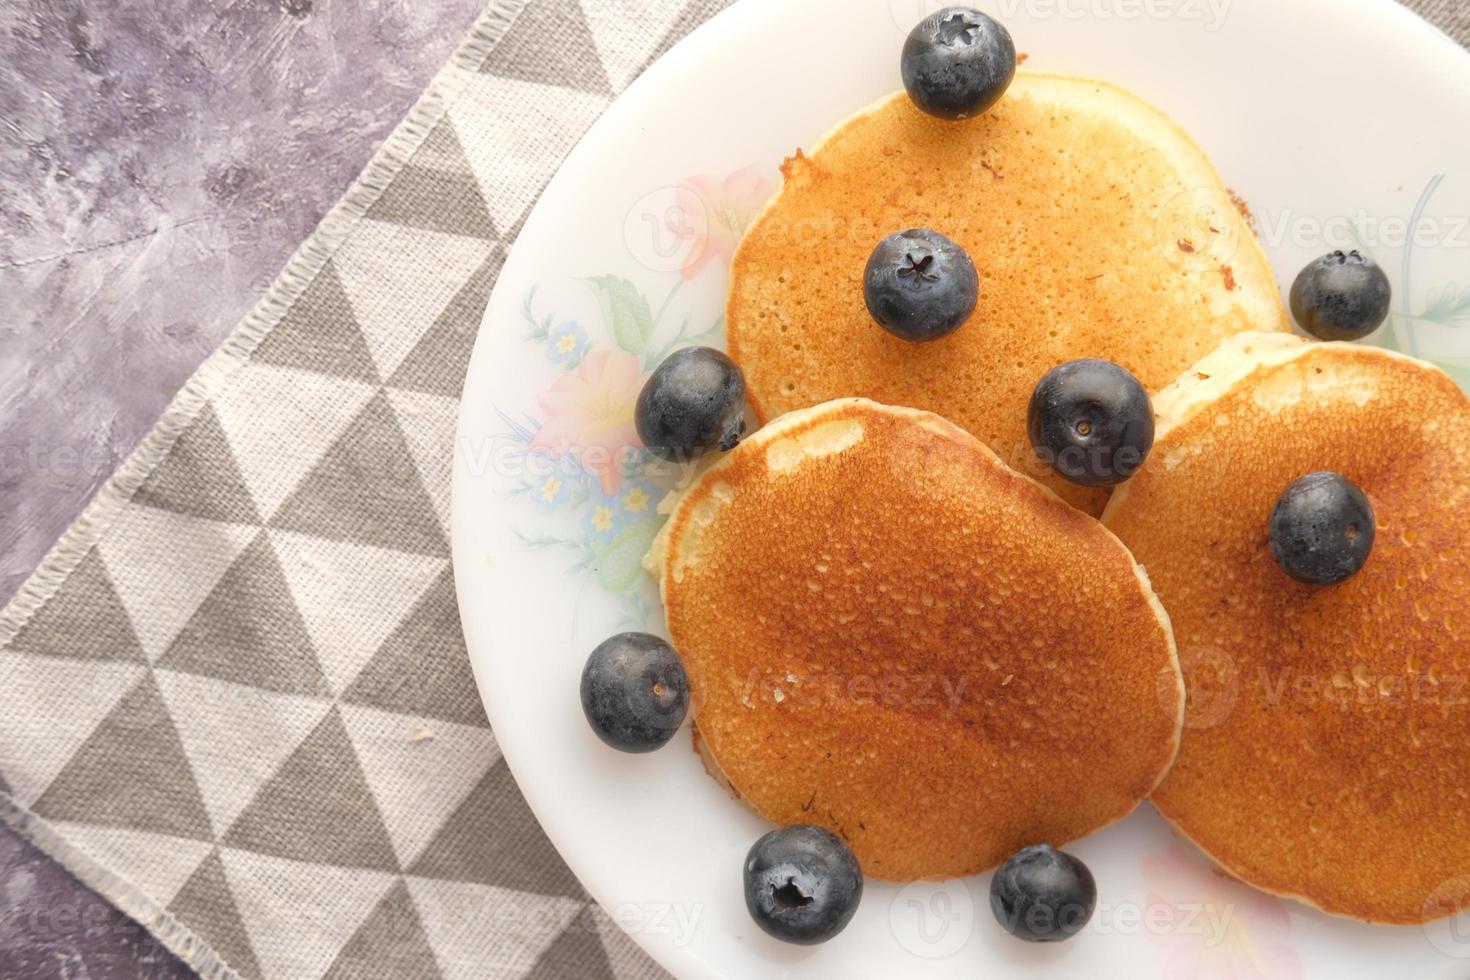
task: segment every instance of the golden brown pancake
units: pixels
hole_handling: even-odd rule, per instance
[[[1180,758],[1153,798],[1160,811],[1229,872],[1262,889],[1302,899],[1335,914],[1378,922],[1415,923],[1447,915],[1470,902],[1470,499],[1470,400],[1438,369],[1403,356],[1367,347],[1248,335],[1233,339],[1155,400],[1160,432],[1152,455],[1140,472],[1116,493],[1103,518],[1146,568],[1174,624],[1191,698]],[[1368,563],[1353,579],[1329,588],[1298,584],[1277,567],[1269,549],[1268,519],[1280,493],[1301,475],[1322,470],[1341,472],[1367,492],[1377,515],[1377,536]]]
[[[1154,788],[1176,751],[1183,696],[1168,620],[1129,553],[1099,523],[1005,466],[989,449],[957,427],[929,413],[849,398],[791,414],[767,426],[710,468],[682,495],[647,564],[660,578],[672,638],[689,672],[703,753],[739,796],[776,824],[817,823],[845,837],[868,875],[893,880],[969,875],[990,868],[1026,844],[1069,842],[1125,815]]]
[[[1072,486],[1035,463],[1025,433],[1027,402],[1038,379],[1063,360],[1095,356],[1119,362],[1155,392],[1233,333],[1289,329],[1273,274],[1245,222],[1204,153],[1164,115],[1132,95],[1105,83],[1022,71],[998,106],[970,121],[950,122],[926,116],[901,93],[850,119],[814,150],[786,161],[784,188],[752,227],[734,258],[728,313],[728,348],[745,372],[754,408],[762,421],[837,397],[859,396],[936,411],[986,442],[1006,460],[1092,514],[1100,513],[1109,491]],[[886,234],[912,227],[930,227],[965,246],[981,273],[981,298],[971,319],[950,337],[920,346],[891,336],[875,324],[866,309],[861,278],[872,249]]]

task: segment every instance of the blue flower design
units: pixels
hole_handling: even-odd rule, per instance
[[[549,512],[565,508],[575,508],[586,501],[597,484],[571,456],[554,457],[538,452],[526,451],[521,456],[521,476],[524,492],[532,501],[538,510]]]
[[[633,626],[658,615],[650,581],[639,563],[664,521],[657,508],[671,487],[687,474],[688,466],[671,464],[653,456],[621,427],[609,448],[615,455],[610,461],[569,451],[561,437],[576,429],[555,396],[589,396],[589,405],[576,407],[583,412],[596,412],[596,392],[567,387],[585,371],[613,367],[620,380],[630,360],[638,370],[611,394],[618,396],[674,349],[718,336],[723,316],[701,332],[686,318],[676,334],[655,347],[649,341],[683,281],[673,287],[656,314],[634,283],[610,274],[590,280],[599,293],[601,316],[585,325],[534,306],[535,290],[527,292],[522,307],[525,343],[542,351],[557,378],[552,389],[521,411],[498,411],[505,428],[500,438],[512,451],[507,464],[515,467],[513,492],[527,511],[543,511],[533,530],[516,530],[526,549],[554,549],[568,557],[568,574],[588,578],[623,600]],[[626,422],[619,413],[609,424]]]
[[[625,480],[616,498],[618,511],[628,524],[639,523],[655,515],[657,506],[663,494],[662,490],[650,481],[642,479]]]
[[[624,530],[654,518],[657,506],[664,492],[654,483],[645,479],[633,478],[624,480],[615,494],[607,495],[600,492],[594,492],[583,516],[584,530],[593,544],[608,544]]]
[[[582,517],[583,528],[589,541],[595,545],[607,544],[614,540],[623,528],[623,521],[615,506],[601,499],[595,499],[586,507]]]
[[[554,511],[572,500],[576,480],[566,472],[554,471],[543,476],[535,477],[529,492],[538,509],[544,511]]]
[[[574,367],[580,363],[588,348],[589,342],[586,330],[575,322],[567,321],[549,330],[547,334],[547,356],[554,363],[568,368]]]

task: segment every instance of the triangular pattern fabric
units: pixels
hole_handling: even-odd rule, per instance
[[[478,185],[470,169],[461,144],[451,125],[436,126],[429,137],[367,212],[367,217],[380,221],[402,224],[453,234],[495,239],[497,235]]]
[[[460,96],[448,111],[459,133],[474,133],[476,138],[465,143],[466,155],[480,184],[493,220],[499,228],[512,228],[530,208],[547,180],[546,159],[562,159],[572,148],[580,135],[611,102],[606,96],[531,82],[483,76],[467,82]]]
[[[647,955],[628,933],[618,926],[600,906],[594,904],[589,907],[615,980],[642,980],[662,972],[650,963]],[[673,911],[674,916],[685,915],[687,926],[675,920],[674,927],[691,930],[697,927],[704,909],[697,907]]]
[[[368,213],[369,218],[386,222],[396,222],[448,234],[494,239],[496,232],[474,177],[468,173],[453,174],[421,168],[410,164],[400,174],[400,178],[394,182]]]
[[[274,694],[255,688],[202,676],[159,669],[154,674],[197,781],[204,804],[217,831],[230,827],[259,790],[323,719],[331,704],[325,699]]]
[[[436,395],[390,389],[387,394],[396,416],[405,422],[403,427],[406,443],[442,529],[447,536],[450,528],[451,483],[454,455],[444,451],[444,447],[453,445],[458,421],[457,401]]]
[[[675,40],[724,6],[724,0],[493,0],[473,39],[230,343],[188,387],[144,446],[0,621],[0,792],[69,844],[73,870],[106,893],[120,880],[164,942],[198,968],[256,980],[578,977],[652,978],[664,976],[586,895],[526,807],[485,719],[463,643],[448,559],[449,469],[458,398],[487,300],[521,226],[557,165],[619,91]]]
[[[13,649],[52,656],[97,660],[143,661],[144,652],[126,610],[118,597],[110,575],[95,549],[86,555],[63,586],[17,634],[12,643]]]
[[[423,484],[392,406],[384,393],[374,397],[275,515],[271,526],[304,534],[415,553],[448,557],[448,544],[432,502]]]
[[[218,850],[212,850],[168,905],[168,910],[214,948],[222,960],[245,978],[253,980],[260,977],[260,968],[243,923]]]
[[[145,673],[79,748],[32,807],[38,815],[51,820],[90,823],[208,841],[213,839],[211,824],[170,715],[151,674]]]
[[[395,872],[400,869],[378,809],[338,713],[333,708],[269,780],[224,837],[223,842],[235,848],[301,861]],[[310,788],[311,804],[303,805],[302,794]]]
[[[400,881],[391,888],[374,911],[343,948],[324,976],[324,980],[355,980],[368,976],[386,976],[417,980],[438,980],[442,977],[412,898],[405,883]]]
[[[449,562],[440,558],[273,530],[270,535],[287,583],[310,636],[331,691],[340,692],[348,686],[439,576],[447,572]],[[367,568],[374,570],[370,577],[360,573]]]
[[[256,955],[263,980],[290,980],[323,975],[395,881],[394,876],[377,871],[289,860],[223,846],[219,852],[246,932]],[[304,914],[287,918],[275,912],[281,908],[301,909]]]
[[[458,401],[473,346],[493,285],[505,260],[505,249],[497,245],[401,363],[389,382],[393,388],[438,395]]]
[[[498,976],[523,977],[531,971],[541,956],[586,905],[564,898],[508,890],[479,884],[424,879],[409,876],[406,883],[419,909],[425,931],[445,980],[482,980],[487,976],[486,963],[496,964]]]
[[[611,96],[613,92],[585,13],[579,0],[544,0],[529,6],[482,66],[480,71],[507,79],[515,79],[549,86],[574,88],[602,96]],[[555,38],[555,43],[547,43],[547,38]]]
[[[303,369],[373,384],[379,381],[377,370],[333,262],[328,261],[279,325],[255,351],[253,359],[256,363]]]
[[[343,701],[407,715],[414,715],[469,725],[486,726],[483,708],[479,701],[463,642],[452,576],[447,570],[430,588],[416,606],[377,652],[343,696]]]
[[[125,694],[132,690],[145,671],[143,665],[121,662],[76,660],[8,651],[0,657],[0,769],[10,787],[8,791],[21,804],[31,806]]]
[[[468,165],[462,141],[453,124],[445,117],[427,133],[419,147],[413,152],[409,162],[413,165],[452,173],[467,172]]]
[[[155,660],[165,651],[258,531],[253,526],[205,520],[144,506],[127,505],[109,534],[96,546],[117,595],[149,660]],[[100,586],[86,590],[95,611],[105,610],[110,600]],[[177,561],[180,554],[189,555],[189,561]]]
[[[260,531],[205,599],[156,665],[160,667],[198,674],[288,694],[323,695],[330,692],[266,531]]]
[[[690,0],[682,8],[672,25],[648,54],[643,64],[634,75],[635,78],[679,41],[728,6],[728,0]],[[917,13],[913,18],[916,23],[920,18]]]
[[[685,12],[675,5],[652,0],[620,0],[616,5],[594,0],[582,0],[582,7],[590,24],[601,62],[611,82],[620,90],[637,77],[665,43],[670,29]]]
[[[452,815],[408,870],[414,875],[477,883],[518,891],[545,894],[574,899],[585,899],[585,891],[568,869],[564,874],[547,874],[547,856],[555,851],[525,804],[504,760],[496,763]]]
[[[566,977],[605,978],[612,980],[613,972],[590,906],[581,911],[539,958],[526,980],[561,980]]]
[[[390,377],[419,338],[429,328],[495,246],[482,239],[366,219],[362,221],[336,258],[339,275],[380,375]]]
[[[242,367],[237,382],[221,393],[213,403],[221,429],[230,443],[243,479],[264,518],[270,517],[379,389],[359,381],[290,368],[251,364]]]
[[[246,488],[229,444],[220,427],[213,408],[207,405],[195,420],[178,438],[167,457],[149,476],[133,496],[134,502],[182,514],[226,522],[259,523],[261,519],[253,499]]]
[[[87,824],[58,822],[56,827],[71,842],[97,860],[116,870],[131,882],[162,903],[171,902],[182,886],[193,874],[204,857],[214,849],[211,843],[188,838]]]
[[[489,729],[436,722],[345,704],[341,706],[341,715],[402,866],[411,864],[441,825],[442,815],[453,812],[501,755]]]

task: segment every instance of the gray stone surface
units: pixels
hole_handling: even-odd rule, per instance
[[[0,977],[15,980],[33,978],[89,978],[93,980],[174,980],[192,975],[162,948],[142,928],[117,912],[101,898],[78,885],[62,868],[7,831],[0,835]]]
[[[0,5],[0,555],[0,603],[7,600],[120,461],[153,424],[177,389],[235,325],[423,90],[485,5],[481,0],[10,0]],[[0,978],[176,978],[190,974],[145,933],[8,830],[0,829]]]

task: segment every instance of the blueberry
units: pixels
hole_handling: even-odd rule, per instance
[[[863,892],[863,877],[857,860],[844,842],[825,828],[808,825],[796,825],[775,830],[760,838],[749,851],[744,865],[744,889],[747,908],[755,922],[767,933],[786,942],[803,945],[821,944],[842,932],[855,913]]]
[[[961,245],[929,229],[911,229],[885,237],[873,251],[864,271],[865,302],[872,317],[892,334],[908,341],[923,342],[949,335],[967,320],[978,302],[979,276],[974,264]]]
[[[1097,889],[1093,875],[1083,862],[1048,845],[1025,847],[1004,863],[994,874],[990,891],[991,908],[996,918],[1010,934],[1029,942],[1054,942],[1066,940],[1080,932],[1091,918],[1096,905]]]
[[[1290,291],[1290,304],[1293,317],[1306,332],[1324,341],[1353,341],[1366,337],[1382,326],[1389,314],[1392,292],[1387,276],[1375,262],[1356,251],[1348,252],[1337,251],[1313,261],[1299,274]]]
[[[635,406],[635,424],[641,440],[654,455],[672,462],[688,462],[717,449],[727,452],[736,446],[745,430],[745,381],[739,366],[723,352],[707,347],[688,347],[671,354],[655,370],[641,392]]]
[[[1127,480],[1140,468],[1153,446],[1155,421],[1150,398],[1140,382],[1129,371],[1107,360],[1085,359],[1065,363],[1048,372],[1035,387],[1028,409],[1029,438],[1039,458],[1071,482],[1086,486],[1112,486]]]
[[[904,85],[917,108],[931,115],[950,120],[964,119],[982,113],[997,102],[1009,86],[1016,72],[1017,60],[1013,39],[1005,27],[986,15],[969,7],[953,6],[944,9],[920,22],[910,33],[902,51],[901,69]]]
[[[1339,473],[1317,472],[1298,479],[1278,499],[1270,518],[1270,542],[1272,554],[1279,566],[1294,579],[1311,585],[1330,585],[1342,582],[1356,574],[1368,560],[1376,535],[1376,522],[1372,505],[1363,491]]]
[[[594,649],[582,672],[580,691],[583,710],[594,732],[607,744],[626,753],[651,752],[667,743],[683,722],[689,708],[690,688],[686,672],[673,648],[665,640],[649,634],[629,632],[613,636]]]

